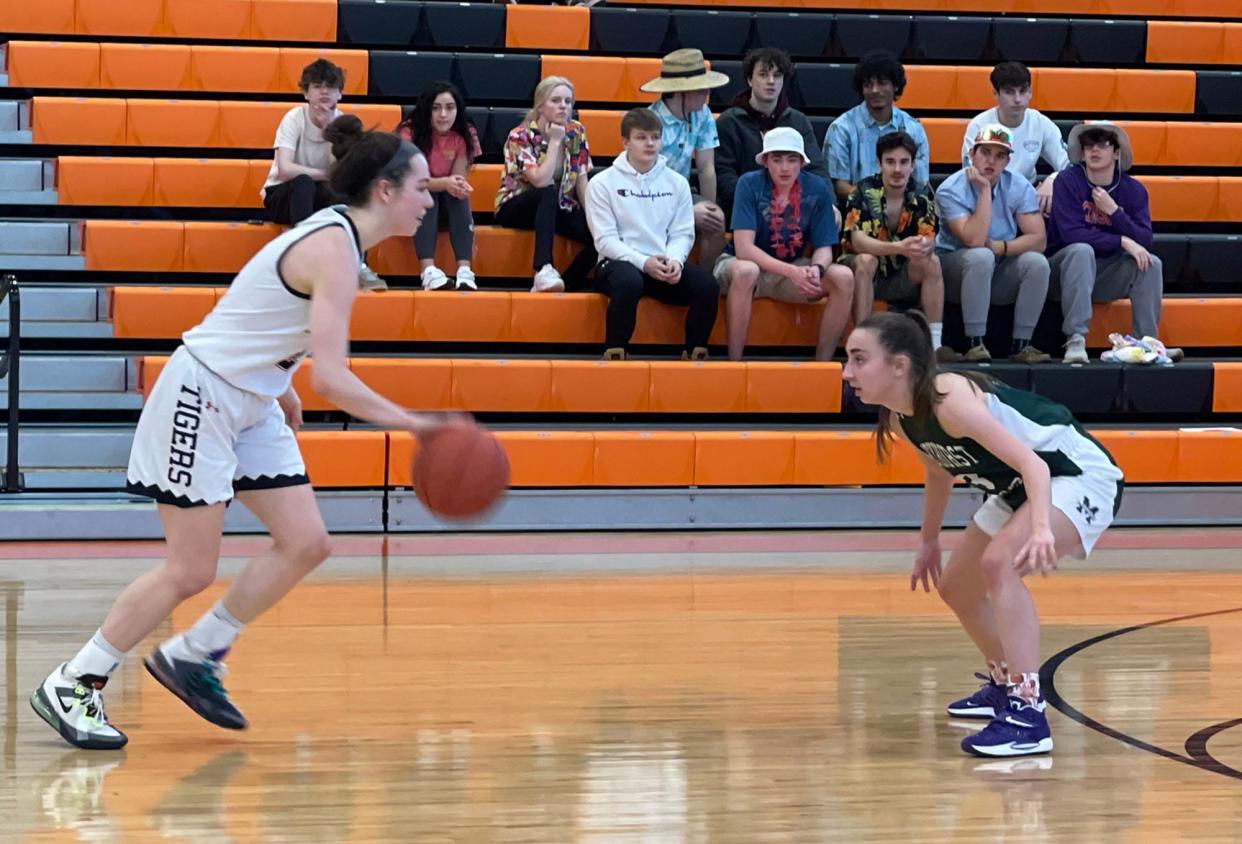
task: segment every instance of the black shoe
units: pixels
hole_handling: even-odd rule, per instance
[[[230,700],[220,681],[224,668],[221,662],[209,659],[197,662],[168,658],[158,649],[144,660],[144,664],[150,674],[166,688],[207,721],[226,729],[245,729],[249,723]]]

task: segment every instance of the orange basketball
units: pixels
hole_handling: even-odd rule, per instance
[[[412,474],[416,495],[427,508],[441,518],[464,520],[479,516],[495,504],[508,486],[510,474],[507,456],[497,439],[485,429],[473,424],[456,424],[444,427],[420,438],[420,446],[414,461]]]

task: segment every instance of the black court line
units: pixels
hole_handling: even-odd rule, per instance
[[[1242,772],[1215,759],[1207,749],[1207,742],[1219,733],[1242,724],[1242,717],[1207,727],[1193,734],[1185,743],[1186,755],[1170,751],[1121,732],[1086,715],[1062,698],[1055,687],[1055,673],[1066,660],[1078,653],[1098,643],[1140,630],[1184,621],[1242,612],[1242,607],[1180,616],[1127,627],[1093,637],[1063,650],[1046,661],[1040,668],[1040,682],[1047,703],[1067,717],[1102,734],[1144,751],[1210,772],[1242,781]]]

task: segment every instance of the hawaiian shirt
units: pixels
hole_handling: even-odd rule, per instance
[[[510,199],[531,189],[530,183],[521,177],[523,173],[538,168],[546,158],[548,141],[539,131],[537,122],[532,122],[516,127],[509,134],[504,147],[504,171],[495,204],[496,209]],[[559,207],[569,212],[579,206],[575,191],[576,180],[588,174],[592,165],[585,128],[581,123],[571,120],[566,124],[566,134],[563,144],[563,169],[559,179]]]
[[[851,233],[858,230],[881,241],[896,242],[912,236],[936,236],[938,229],[938,221],[934,197],[928,185],[911,180],[904,195],[903,206],[896,230],[892,232],[888,230],[885,198],[882,177],[878,174],[862,179],[847,199],[843,225],[842,254],[857,254],[852,244]],[[884,277],[899,269],[906,258],[898,255],[877,256],[878,263],[877,276]]]

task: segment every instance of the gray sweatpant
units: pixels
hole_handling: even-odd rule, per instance
[[[1086,336],[1092,313],[1092,302],[1109,302],[1128,297],[1131,302],[1133,336],[1156,336],[1161,312],[1163,289],[1162,265],[1159,258],[1152,254],[1150,266],[1146,272],[1140,272],[1134,258],[1123,251],[1105,258],[1098,258],[1091,246],[1085,243],[1073,243],[1062,248],[1050,259],[1052,296],[1061,300],[1063,316],[1063,331],[1067,337],[1076,334]]]
[[[1029,340],[1032,336],[1047,297],[1050,271],[1047,259],[1041,253],[1029,252],[1016,256],[997,259],[991,249],[981,247],[961,249],[940,254],[946,301],[961,304],[966,337],[983,337],[986,333],[988,312],[992,304],[1006,305],[1015,304],[1013,335],[1016,339]]]

